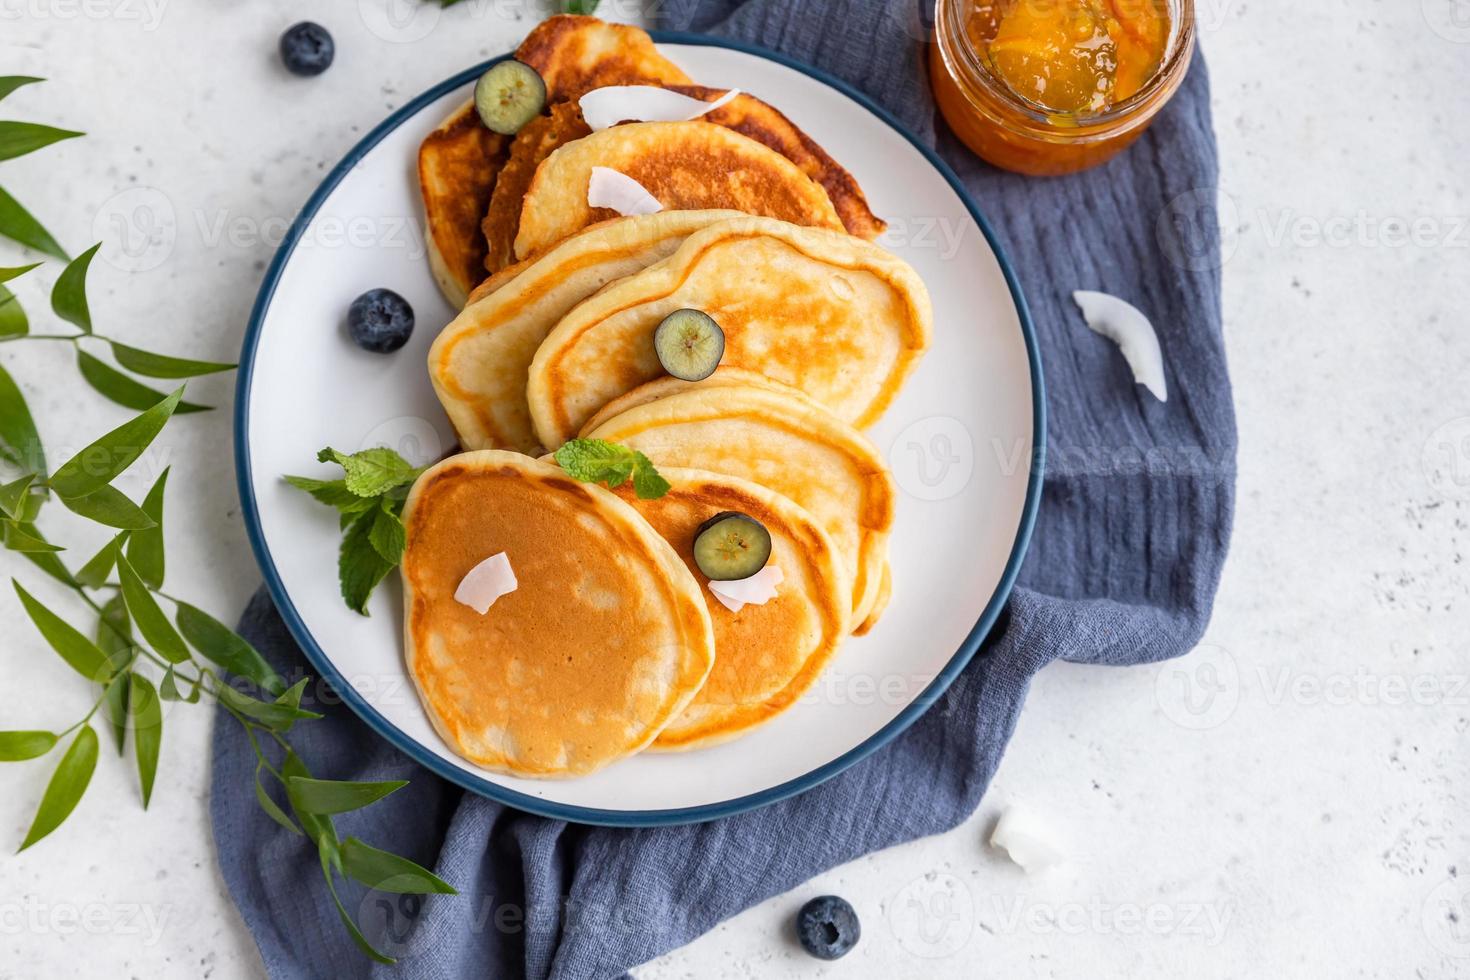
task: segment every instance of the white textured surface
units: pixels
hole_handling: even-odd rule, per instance
[[[1227,207],[1238,217],[1226,251],[1226,325],[1241,422],[1240,495],[1234,546],[1206,647],[1179,664],[1123,670],[1052,666],[1039,678],[996,782],[977,816],[957,831],[860,860],[750,911],[639,973],[645,979],[840,975],[961,977],[1470,976],[1470,837],[1464,788],[1470,781],[1466,547],[1470,547],[1470,324],[1470,200],[1464,180],[1470,11],[1450,0],[1284,5],[1202,0],[1201,18],[1212,65]],[[453,68],[506,49],[538,16],[519,3],[470,0],[442,14],[403,7],[391,28],[379,0],[307,11],[335,32],[339,62],[316,81],[291,80],[274,65],[275,36],[303,11],[279,0],[204,5],[135,0],[0,0],[3,71],[51,76],[51,83],[11,96],[2,114],[87,129],[90,136],[2,166],[0,179],[75,250],[124,224],[136,249],[93,268],[98,328],[161,349],[226,360],[237,348],[256,284],[281,230],[325,170],[385,113]],[[217,878],[206,817],[207,722],[199,710],[172,712],[152,812],[139,810],[131,772],[106,754],[88,798],[62,833],[18,858],[0,858],[0,977],[259,975],[259,961]],[[170,587],[223,614],[238,609],[257,580],[234,502],[227,411],[178,423],[141,473],[170,463]],[[84,693],[35,638],[13,599],[0,598],[5,727],[66,726],[85,709]],[[39,344],[3,348],[4,361],[24,382],[52,455],[123,416],[84,392],[59,349]],[[847,896],[867,929],[857,952],[825,967],[796,949],[787,922],[804,899],[828,891]],[[1007,800],[1022,800],[1057,832],[1070,863],[1030,879],[982,844]],[[0,852],[19,843],[46,778],[45,766],[15,765],[0,774]],[[142,247],[146,220],[172,210],[172,248]],[[219,405],[230,395],[229,377],[200,381],[190,391]],[[21,291],[38,324],[48,320],[34,283]]]

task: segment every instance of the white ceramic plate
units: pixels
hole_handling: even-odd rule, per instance
[[[1025,551],[1038,496],[1043,420],[1040,370],[1021,294],[971,202],[946,167],[874,106],[835,79],[766,52],[690,36],[656,35],[665,54],[704,84],[735,84],[777,106],[856,175],[874,209],[892,227],[881,242],[914,265],[930,288],[935,308],[934,346],[883,421],[868,433],[888,459],[902,491],[892,543],[893,603],[870,636],[848,640],[827,673],[796,707],[746,737],[716,748],[680,754],[642,754],[584,779],[536,782],[483,772],[458,758],[433,731],[403,666],[401,590],[395,574],[372,597],[369,619],[348,611],[339,596],[335,565],[339,538],[336,515],[280,480],[284,473],[331,475],[313,459],[323,445],[349,451],[389,444],[417,463],[433,460],[456,441],[425,375],[426,353],[434,335],[455,313],[439,295],[425,262],[414,163],[419,141],[465,98],[484,64],[465,71],[403,107],[363,140],[319,187],[265,278],[242,353],[236,413],[236,453],[240,492],[252,543],[277,605],[314,666],[373,728],[420,763],[468,788],[530,811],[586,822],[643,825],[709,819],[766,804],[827,779],[894,737],[936,699],[972,655],[1000,609]],[[400,292],[415,308],[417,328],[407,347],[387,357],[360,351],[345,334],[344,314],[354,296],[379,285]]]

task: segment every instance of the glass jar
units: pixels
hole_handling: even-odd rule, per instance
[[[1195,40],[1193,0],[1167,0],[1169,35],[1159,66],[1141,88],[1130,97],[1094,113],[1059,113],[1023,97],[994,72],[970,38],[966,22],[974,0],[937,0],[934,42],[929,53],[930,74],[936,101],[953,132],[980,157],[1001,168],[1031,175],[1055,175],[1078,171],[1104,162],[1134,142],[1177,89],[1189,67]]]

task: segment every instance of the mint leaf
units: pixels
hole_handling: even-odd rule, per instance
[[[400,518],[388,508],[392,505],[383,497],[383,505],[375,512],[372,525],[369,531],[369,540],[376,552],[386,561],[396,567],[401,561],[406,545],[406,530]]]
[[[335,462],[342,466],[345,472],[345,484],[348,490],[359,496],[375,497],[415,479],[419,471],[392,449],[385,447],[370,448],[348,455],[328,447],[322,450],[318,455],[319,462]]]
[[[366,603],[372,592],[394,566],[382,557],[371,541],[371,535],[377,512],[368,512],[356,518],[342,539],[339,555],[339,578],[342,597],[349,608],[366,616]]]
[[[636,496],[642,499],[656,499],[668,492],[670,486],[658,473],[652,462],[642,453],[616,443],[598,439],[575,439],[569,441],[557,450],[554,457],[563,470],[580,482],[605,483],[609,488],[616,488],[632,477]]]
[[[374,507],[374,499],[359,496],[347,489],[345,480],[323,480],[305,477],[288,475],[284,478],[289,485],[308,493],[319,502],[347,514],[358,514]]]

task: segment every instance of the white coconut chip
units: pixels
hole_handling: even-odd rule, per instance
[[[455,600],[484,615],[499,598],[516,590],[518,583],[506,553],[502,552],[483,560],[467,573],[458,586],[454,595]]]
[[[757,573],[741,580],[709,581],[709,589],[721,603],[736,614],[747,604],[763,605],[777,596],[777,588],[785,578],[779,566],[768,564]]]
[[[1147,317],[1134,306],[1109,294],[1091,291],[1075,291],[1072,297],[1080,308],[1089,329],[1117,343],[1138,384],[1143,384],[1160,402],[1167,402],[1167,389],[1161,350],[1156,332]]]
[[[578,100],[583,119],[595,133],[623,122],[677,122],[694,120],[724,105],[740,94],[740,89],[731,89],[713,101],[707,101],[655,86],[639,85],[620,85],[592,89]]]
[[[612,168],[593,166],[589,181],[587,201],[590,208],[609,208],[624,216],[652,214],[662,210],[663,206],[651,193],[634,179]]]
[[[1064,860],[1061,851],[1049,841],[1046,831],[1038,826],[1033,816],[1018,806],[1012,805],[1003,812],[990,837],[990,845],[1004,850],[1010,859],[1028,873],[1044,871]]]

